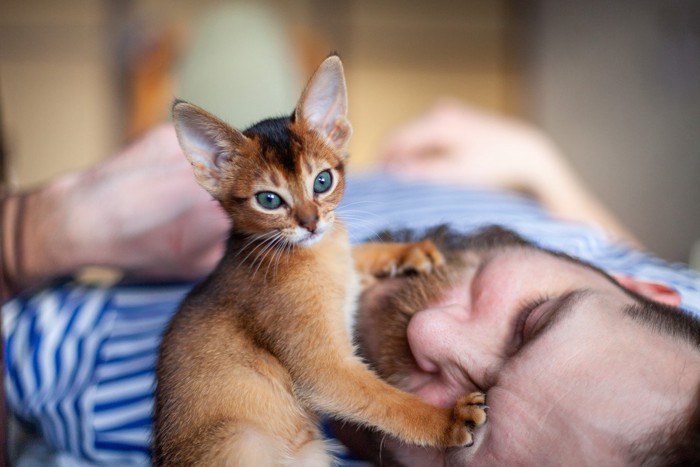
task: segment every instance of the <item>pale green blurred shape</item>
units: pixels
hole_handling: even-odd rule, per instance
[[[282,116],[291,114],[302,90],[303,82],[298,58],[282,21],[269,8],[251,3],[234,3],[219,6],[206,12],[197,23],[190,47],[186,50],[178,76],[178,97],[201,107],[238,128],[243,129],[264,118]]]

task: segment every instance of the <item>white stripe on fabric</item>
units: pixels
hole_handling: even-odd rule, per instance
[[[99,386],[95,396],[95,404],[101,404],[114,403],[115,401],[133,398],[141,397],[152,392],[154,388],[155,381],[153,377],[153,372],[132,377],[125,377],[114,381],[110,383],[103,383]]]
[[[130,341],[121,339],[114,342],[109,342],[105,345],[104,354],[104,359],[114,359],[127,357],[135,353],[140,354],[146,351],[151,351],[158,348],[160,343],[160,333],[156,334],[137,337]]]
[[[148,428],[135,428],[133,429],[125,429],[113,432],[105,431],[99,434],[99,440],[105,442],[134,444],[135,445],[142,444],[144,439],[148,439],[151,435],[151,430]]]
[[[126,425],[135,420],[139,420],[150,416],[152,412],[152,399],[148,399],[133,403],[127,403],[123,404],[120,410],[112,411],[106,411],[102,412],[94,419],[94,429],[98,431],[106,431],[118,426]],[[148,441],[143,439],[143,442]]]

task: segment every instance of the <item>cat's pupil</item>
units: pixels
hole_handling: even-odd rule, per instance
[[[259,204],[264,208],[269,209],[275,209],[281,206],[283,200],[276,193],[270,192],[261,192],[256,195],[256,199]]]
[[[325,192],[329,190],[332,184],[332,176],[329,170],[325,170],[317,175],[314,184],[314,193],[321,193]]]

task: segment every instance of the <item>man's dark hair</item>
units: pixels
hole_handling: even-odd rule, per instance
[[[700,466],[700,385],[693,400],[685,413],[653,433],[647,440],[633,447],[630,458],[630,464],[648,467],[667,467]],[[685,310],[653,301],[635,292],[622,287],[626,293],[634,298],[636,303],[626,308],[625,313],[634,320],[658,333],[667,335],[678,341],[685,341],[700,352],[700,321]]]
[[[652,434],[647,440],[633,447],[630,457],[630,464],[648,467],[667,467],[700,466],[700,385],[693,400],[685,413]],[[684,340],[700,351],[700,321],[681,309],[654,302],[633,292],[628,292],[639,302],[626,309],[626,313],[635,320],[659,332],[672,336],[675,340]]]
[[[656,431],[643,442],[636,445],[630,450],[629,464],[644,467],[677,467],[700,466],[700,390],[698,390],[690,409],[690,415],[685,414],[661,429]]]

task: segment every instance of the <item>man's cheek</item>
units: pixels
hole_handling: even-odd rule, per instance
[[[544,444],[544,433],[548,432],[549,417],[557,418],[559,414],[555,407],[555,399],[545,396],[546,390],[541,391],[543,398],[539,399],[527,396],[534,393],[538,390],[524,382],[518,387],[495,385],[487,391],[488,421],[475,435],[475,444],[458,458],[462,463],[457,462],[449,465],[513,465],[528,459],[534,459],[533,451],[542,451]]]

